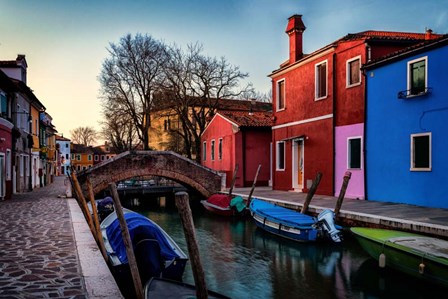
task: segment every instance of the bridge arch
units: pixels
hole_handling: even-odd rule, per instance
[[[77,174],[77,178],[84,191],[87,190],[86,186],[87,178],[89,178],[95,194],[107,188],[110,183],[128,179],[133,177],[144,176],[158,176],[167,178],[195,189],[205,197],[208,197],[214,193],[219,192],[225,185],[225,179],[221,174],[216,171],[203,166],[174,152],[168,151],[127,151],[94,166]]]

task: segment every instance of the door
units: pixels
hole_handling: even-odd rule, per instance
[[[292,185],[294,190],[296,191],[300,191],[301,192],[304,186],[303,187],[304,175],[304,145],[303,138],[298,138],[300,139],[294,139],[292,143],[292,150],[293,156],[292,163],[293,163],[292,167],[293,173],[292,178],[293,180]]]

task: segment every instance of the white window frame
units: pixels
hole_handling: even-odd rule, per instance
[[[222,160],[222,151],[223,139],[221,138],[219,138],[218,145],[218,160]]]
[[[215,139],[212,139],[211,142],[211,153],[210,151],[211,157],[211,161],[214,161],[215,159]]]
[[[286,82],[285,78],[281,78],[283,79],[279,79],[276,83],[276,111],[281,111],[285,110],[286,104]],[[283,83],[283,107],[280,107],[279,103],[280,103],[279,99],[280,97],[280,83]]]
[[[362,136],[353,136],[347,138],[347,169],[355,169],[353,170],[362,169],[363,167],[363,162],[362,155],[363,141]],[[352,168],[351,165],[351,153],[350,140],[360,139],[360,151],[359,155],[360,163],[360,167],[358,168]]]
[[[361,57],[360,55],[347,60],[346,65],[346,87],[348,88],[361,85],[362,80],[361,67]],[[351,71],[350,64],[354,61],[355,61],[358,60],[359,62],[359,82],[353,83],[351,85],[350,81],[351,75]]]
[[[206,161],[207,153],[207,142],[205,141],[203,142],[202,151],[202,160],[205,161]]]
[[[413,171],[431,171],[432,169],[432,136],[431,132],[427,132],[429,133],[423,133],[411,134],[410,139],[410,170]],[[415,167],[415,163],[414,158],[415,154],[414,143],[414,137],[420,137],[423,136],[428,136],[429,138],[429,167],[425,168],[421,167]]]
[[[316,64],[315,65],[315,101],[321,100],[327,98],[328,96],[328,60],[324,60]],[[321,64],[326,64],[325,75],[325,95],[320,97],[318,97],[319,89],[319,82],[318,69]]]
[[[0,198],[4,198],[4,197],[6,194],[6,171],[5,173],[4,169],[0,169],[1,172],[0,179],[1,177],[0,182],[1,185],[0,190]],[[1,153],[0,154],[0,160],[2,159],[3,161],[3,165],[1,165],[2,163],[0,163],[0,165],[6,168],[6,159],[5,154]],[[3,174],[5,174],[4,178],[3,175]]]
[[[276,171],[285,171],[286,161],[286,148],[285,141],[277,141],[276,144]],[[279,167],[280,161],[280,144],[283,144],[283,168],[281,168]]]
[[[423,60],[425,61],[425,90],[428,86],[428,56],[424,56],[407,62],[407,88],[408,92],[407,93],[407,97],[413,97],[421,95],[423,93],[415,94],[411,94],[412,83],[411,80],[412,74],[411,69],[411,65],[412,65]]]

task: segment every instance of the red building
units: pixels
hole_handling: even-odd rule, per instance
[[[202,164],[205,166],[226,174],[226,186],[230,187],[235,167],[238,163],[238,169],[235,183],[235,187],[243,187],[252,186],[259,163],[261,167],[257,180],[257,186],[268,186],[270,179],[270,145],[272,138],[271,132],[272,118],[272,113],[264,111],[237,111],[223,110],[216,113],[201,136],[202,148]]]
[[[288,19],[286,31],[289,37],[289,59],[268,76],[272,78],[274,124],[272,128],[273,156],[273,188],[279,190],[295,190],[301,192],[307,192],[317,172],[322,172],[323,176],[317,192],[326,195],[336,195],[339,190],[335,190],[335,186],[339,186],[345,171],[350,170],[353,175],[346,194],[352,197],[360,197],[364,196],[363,137],[365,81],[361,73],[361,66],[368,61],[435,36],[428,32],[426,34],[376,31],[367,31],[348,35],[310,54],[304,54],[302,42],[305,26],[300,15],[294,15]]]
[[[0,70],[0,200],[11,199],[12,189],[12,130],[14,126],[11,120],[11,100],[14,96],[14,93],[18,90],[11,80],[4,72]]]

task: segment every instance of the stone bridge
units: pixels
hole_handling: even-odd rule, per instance
[[[109,183],[116,182],[140,176],[157,176],[167,178],[180,183],[185,186],[196,190],[205,197],[208,197],[214,193],[219,192],[225,185],[225,178],[218,172],[203,166],[174,152],[166,151],[127,151],[107,160],[77,174],[77,178],[84,191],[87,190],[86,185],[87,178],[89,178],[95,194],[107,188]]]

